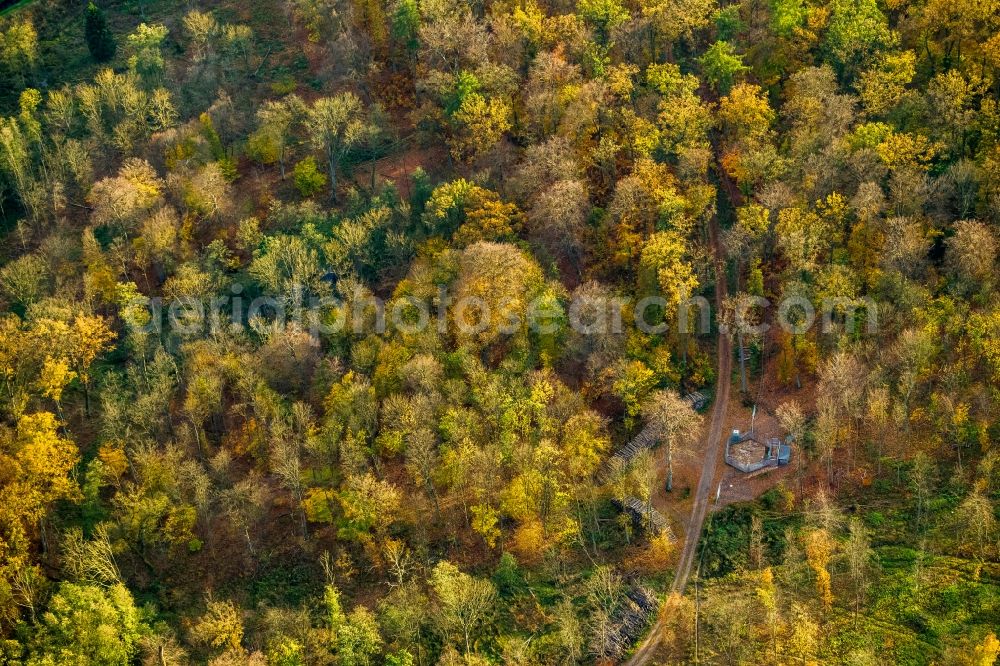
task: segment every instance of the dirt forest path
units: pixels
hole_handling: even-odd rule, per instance
[[[683,594],[692,568],[702,527],[707,511],[723,438],[723,429],[727,414],[731,380],[732,353],[730,347],[730,337],[720,331],[717,344],[717,373],[716,396],[713,406],[705,450],[705,456],[690,518],[685,534],[685,542],[671,591]],[[727,295],[726,272],[718,237],[717,220],[713,215],[711,229],[716,265],[716,287],[715,291],[716,311],[720,313]]]
[[[723,438],[723,429],[727,413],[731,381],[732,354],[729,336],[719,332],[717,347],[717,372],[716,395],[713,405],[701,473],[685,535],[684,544],[670,593],[683,594],[694,562],[702,528],[707,512]],[[710,233],[715,259],[716,282],[715,291],[715,301],[716,313],[720,312],[727,295],[727,278],[723,252],[720,244],[717,215],[713,215],[710,222]],[[655,654],[661,632],[662,617],[658,616],[645,639],[636,649],[626,666],[639,666],[647,663]]]

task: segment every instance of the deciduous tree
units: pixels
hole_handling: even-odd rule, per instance
[[[663,447],[666,455],[667,472],[666,489],[671,492],[673,483],[673,462],[675,447],[692,438],[697,433],[701,420],[688,402],[680,397],[676,392],[668,390],[660,390],[651,394],[643,407],[643,416],[647,424],[654,429],[654,435]]]

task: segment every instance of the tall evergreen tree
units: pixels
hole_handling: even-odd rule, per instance
[[[98,62],[106,62],[113,58],[117,50],[117,45],[113,34],[108,26],[106,17],[103,11],[92,2],[87,6],[85,22],[85,37],[88,48],[93,58]]]

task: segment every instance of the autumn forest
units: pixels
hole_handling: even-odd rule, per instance
[[[0,664],[15,666],[382,666],[796,664],[992,666],[1000,648],[1000,0],[0,0]]]

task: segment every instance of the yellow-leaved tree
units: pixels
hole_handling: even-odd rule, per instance
[[[58,434],[58,421],[51,412],[39,412],[20,416],[16,428],[0,431],[0,609],[0,623],[16,621],[19,606],[31,606],[32,592],[23,585],[24,577],[19,574],[32,567],[29,554],[32,543],[44,528],[44,519],[51,505],[59,500],[79,498],[79,488],[69,473],[80,457],[74,443]]]
[[[671,231],[662,231],[651,235],[642,250],[640,265],[646,279],[656,285],[667,299],[670,307],[673,311],[697,289],[699,283],[692,266],[686,259],[686,245],[684,237],[679,233]]]
[[[91,366],[100,354],[109,349],[110,344],[115,338],[115,334],[102,317],[96,315],[78,314],[71,321],[49,318],[41,318],[32,322],[29,334],[32,343],[39,349],[50,350],[54,357],[63,359],[68,366],[83,385],[86,411],[90,415]],[[55,367],[50,367],[50,379],[54,380]]]
[[[499,341],[503,336],[522,334],[528,330],[529,307],[535,297],[541,295],[544,287],[544,279],[541,269],[534,260],[516,246],[506,244],[479,242],[468,247],[461,256],[451,312],[456,338],[462,342],[487,347]]]
[[[833,598],[830,573],[828,569],[831,556],[835,545],[828,532],[823,529],[815,529],[805,534],[805,551],[808,564],[815,574],[817,591],[827,611],[832,608]]]

